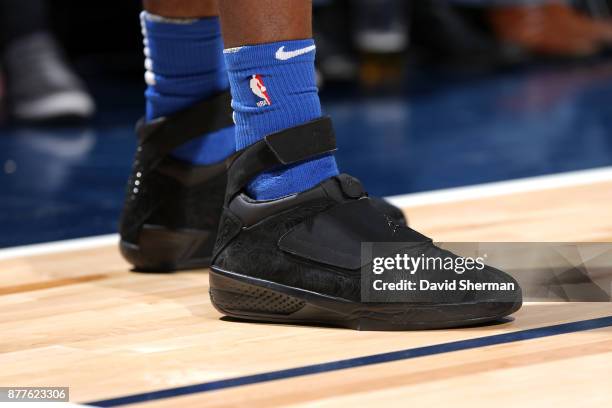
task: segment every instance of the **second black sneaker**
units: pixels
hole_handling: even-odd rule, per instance
[[[127,195],[120,223],[120,247],[122,255],[139,271],[168,271],[207,267],[209,266],[224,199],[227,175],[225,160],[217,164],[203,166],[193,165],[173,158],[170,153],[177,147],[194,138],[233,125],[230,93],[225,92],[205,100],[182,112],[145,123],[141,121],[137,126],[139,143],[127,189]]]
[[[376,201],[369,197],[358,180],[347,175],[333,177],[305,192],[271,201],[256,201],[245,195],[245,186],[255,175],[275,167],[299,162],[335,151],[335,140],[330,119],[325,118],[274,134],[239,153],[229,168],[226,197],[213,257],[210,276],[210,293],[213,304],[222,314],[239,319],[269,322],[330,325],[362,330],[397,330],[457,327],[492,321],[510,315],[522,306],[521,289],[512,277],[494,268],[486,266],[470,275],[473,284],[490,283],[510,290],[450,290],[408,292],[399,303],[389,302],[366,303],[362,301],[362,242],[391,243],[395,250],[389,256],[399,255],[437,257],[454,260],[460,257],[434,245],[430,239],[411,229],[396,222],[376,205]],[[439,285],[461,276],[455,271],[434,270],[416,270],[415,277]]]

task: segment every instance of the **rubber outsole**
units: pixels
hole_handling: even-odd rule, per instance
[[[214,238],[210,231],[190,230],[173,230],[153,225],[143,225],[138,237],[138,244],[131,243],[124,240],[119,241],[120,251],[125,260],[134,266],[133,270],[140,272],[172,272],[181,270],[207,268],[210,266],[212,254],[212,244],[210,240]]]
[[[332,326],[364,331],[394,331],[439,329],[472,326],[497,321],[519,310],[522,304],[522,299],[518,299],[514,302],[486,302],[447,304],[404,304],[394,303],[376,304],[354,302],[243,275],[231,272],[212,266],[210,274],[210,297],[215,308],[221,313],[229,317],[247,321],[308,325]]]

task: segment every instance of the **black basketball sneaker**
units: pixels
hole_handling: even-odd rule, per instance
[[[488,282],[514,288],[510,290],[465,291],[449,290],[441,292],[415,291],[399,303],[365,303],[361,301],[361,269],[364,265],[361,256],[361,243],[366,242],[382,242],[395,244],[396,254],[456,259],[460,257],[434,245],[430,239],[411,229],[397,223],[378,208],[375,201],[367,195],[359,181],[348,175],[332,177],[310,190],[280,199],[267,201],[255,201],[244,193],[245,186],[255,175],[280,165],[288,165],[335,151],[335,140],[330,119],[325,118],[274,134],[240,152],[229,166],[227,191],[210,273],[210,293],[213,304],[221,313],[234,318],[269,322],[331,325],[362,330],[397,330],[457,327],[491,321],[510,315],[522,306],[521,289],[513,278],[503,272],[487,266],[468,277],[475,283]],[[450,274],[435,270],[417,270],[416,275],[437,284],[443,284]],[[457,279],[458,275],[454,270],[450,273]]]
[[[225,161],[216,164],[204,166],[193,165],[173,158],[170,154],[174,149],[192,139],[233,125],[230,93],[225,92],[168,117],[164,117],[145,123],[142,119],[137,126],[139,144],[128,184],[126,199],[120,223],[120,249],[124,258],[140,271],[169,271],[209,266],[224,198],[227,174]]]
[[[194,138],[233,125],[230,93],[226,92],[215,96],[179,113],[145,123],[142,119],[137,126],[139,142],[131,176],[128,182],[127,195],[120,223],[120,250],[125,259],[132,264],[137,271],[164,272],[209,267],[226,191],[227,165],[225,161],[216,164],[204,166],[192,165],[173,158],[170,154],[175,148]],[[398,223],[405,225],[406,221],[401,210],[381,199],[374,199],[376,205]]]

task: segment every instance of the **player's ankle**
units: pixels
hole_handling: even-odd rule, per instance
[[[219,19],[215,17],[195,19],[167,19],[143,11],[141,18],[142,27],[145,38],[145,65],[147,70],[145,77],[148,86],[145,94],[147,101],[147,120],[174,114],[222,92],[228,89],[229,85],[222,51],[223,47]],[[191,140],[173,152],[173,156],[193,164],[211,164],[221,161],[235,152],[234,128],[231,126],[209,134],[205,134]]]

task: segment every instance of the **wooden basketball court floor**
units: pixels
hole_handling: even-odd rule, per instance
[[[207,270],[165,274],[133,274],[119,255],[114,236],[0,250],[0,386],[69,386],[71,403],[111,406],[282,406],[286,405],[323,406],[483,406],[612,406],[612,303],[528,303],[509,321],[484,327],[420,332],[358,332],[340,329],[231,322],[222,319],[209,302]],[[583,241],[612,242],[612,169],[609,168],[394,198],[406,211],[413,226],[440,241]]]

